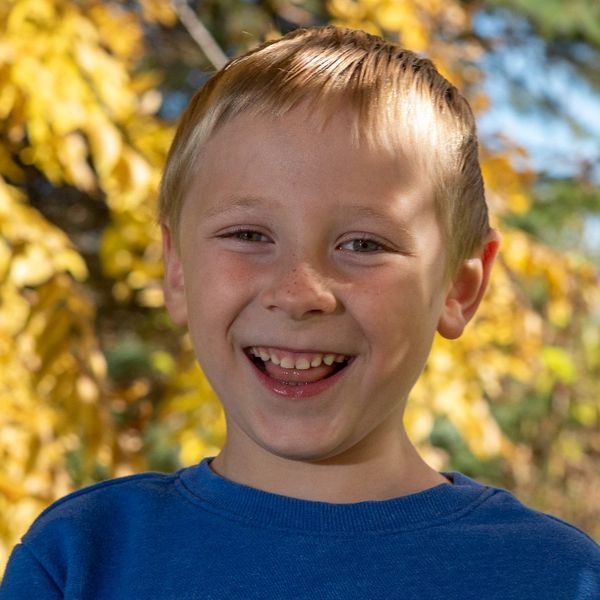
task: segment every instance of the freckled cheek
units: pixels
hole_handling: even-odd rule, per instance
[[[200,265],[196,268],[189,270],[189,278],[186,278],[186,291],[189,308],[200,315],[209,315],[208,319],[197,318],[198,326],[205,327],[221,326],[233,322],[240,312],[252,299],[257,293],[260,274],[256,268],[249,267],[247,261],[243,261],[234,259],[212,261],[208,264]],[[190,313],[190,323],[195,322],[194,315]]]

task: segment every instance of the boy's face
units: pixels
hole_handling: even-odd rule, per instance
[[[404,403],[425,362],[438,324],[443,321],[450,287],[445,280],[446,253],[426,176],[392,159],[382,151],[351,145],[350,117],[341,111],[321,132],[305,108],[298,108],[280,119],[238,116],[222,127],[205,147],[196,176],[182,208],[179,252],[170,246],[170,232],[165,226],[166,298],[173,319],[188,324],[198,360],[225,407],[228,425],[228,449],[247,459],[267,452],[285,458],[316,461],[359,449],[367,451],[401,431]]]

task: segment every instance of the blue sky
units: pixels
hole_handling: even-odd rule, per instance
[[[481,66],[485,74],[482,88],[491,100],[490,108],[478,116],[479,133],[484,143],[492,147],[496,146],[498,136],[509,139],[527,150],[531,168],[555,177],[578,176],[582,162],[586,161],[590,164],[592,180],[600,186],[600,96],[566,61],[548,60],[545,55],[543,42],[522,29],[521,42],[516,44],[514,38],[508,41],[505,34],[506,26],[527,28],[507,12],[479,13],[474,20],[474,28],[480,35],[498,40],[496,49],[485,56]],[[587,219],[585,231],[585,244],[593,250],[600,253],[600,215]],[[557,116],[541,109],[541,97],[549,95],[559,110]],[[507,84],[507,74],[518,83],[518,109],[513,101],[515,91]]]
[[[482,88],[492,100],[490,109],[479,116],[479,126],[482,139],[492,141],[497,134],[502,134],[528,150],[534,168],[554,176],[569,176],[578,174],[582,160],[586,160],[591,164],[594,180],[600,184],[600,95],[590,88],[588,83],[577,75],[567,61],[550,61],[545,57],[543,41],[528,35],[520,36],[524,43],[516,44],[512,38],[509,44],[501,41],[507,24],[502,13],[490,14],[480,13],[475,20],[474,27],[479,34],[499,40],[496,50],[487,55],[481,64],[486,76]],[[540,99],[546,92],[560,108],[560,114],[553,117],[541,109]],[[519,96],[520,106],[517,110],[511,100],[511,91],[506,82],[506,73],[519,82]],[[575,128],[569,124],[569,118],[575,124]],[[511,19],[511,27],[516,25]]]

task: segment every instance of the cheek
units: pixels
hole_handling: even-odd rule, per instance
[[[363,313],[371,312],[373,323],[384,327],[392,321],[403,321],[408,327],[419,324],[411,322],[415,320],[420,321],[430,310],[435,296],[430,288],[428,278],[417,273],[409,272],[400,274],[394,273],[378,280],[365,281],[355,292],[360,298],[361,309]]]
[[[203,261],[188,262],[189,267],[185,271],[185,287],[188,310],[188,319],[192,332],[209,331],[215,333],[219,330],[226,331],[243,308],[251,299],[254,295],[258,276],[257,272],[235,256],[223,258],[206,256]]]
[[[373,344],[373,349],[385,353],[389,356],[395,355],[406,356],[407,352],[413,355],[420,355],[427,352],[437,326],[439,298],[429,289],[427,278],[421,278],[416,275],[405,274],[401,277],[390,277],[377,283],[371,282],[360,287],[365,293],[360,293],[355,289],[354,299],[355,315]]]

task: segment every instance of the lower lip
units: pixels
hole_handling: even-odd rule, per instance
[[[349,361],[346,367],[331,376],[316,382],[293,385],[274,379],[262,371],[249,359],[250,364],[260,383],[270,391],[281,396],[300,399],[312,397],[322,393],[337,383],[346,373],[351,366],[354,359]]]

